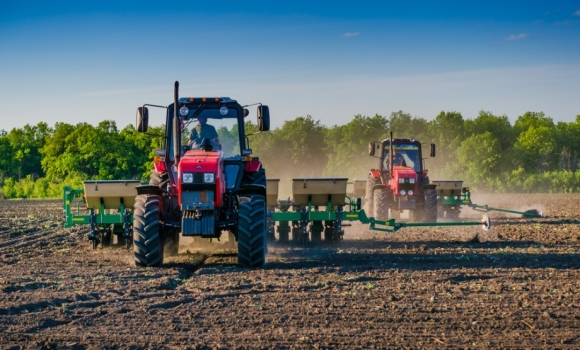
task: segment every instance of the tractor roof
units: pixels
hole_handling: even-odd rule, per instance
[[[227,103],[232,102],[234,103],[238,101],[232,99],[228,97],[182,97],[180,98],[179,98],[178,102],[183,103],[193,103],[197,102],[212,103]]]
[[[402,137],[396,137],[392,139],[394,143],[407,143],[405,142],[414,143],[420,143],[419,141],[414,138]],[[387,143],[389,142],[389,138],[382,140],[383,143]]]

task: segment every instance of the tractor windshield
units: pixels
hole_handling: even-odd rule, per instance
[[[182,130],[181,137],[181,144],[184,151],[190,149],[200,149],[203,139],[208,139],[212,146],[212,150],[221,150],[226,158],[241,155],[238,131],[238,112],[234,108],[227,110],[227,115],[222,115],[219,109],[190,109],[188,115],[181,118],[181,126]]]
[[[417,172],[421,172],[421,159],[419,151],[419,146],[415,144],[393,144],[393,166],[404,166],[413,168]],[[390,160],[389,157],[389,144],[386,144],[384,148],[383,160],[383,165],[384,169],[388,169]]]

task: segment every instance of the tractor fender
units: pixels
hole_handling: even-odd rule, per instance
[[[242,196],[245,194],[254,194],[266,196],[266,188],[264,185],[254,184],[248,184],[246,185],[242,185],[239,191],[238,190],[238,195]]]
[[[379,170],[377,169],[372,169],[369,173],[369,175],[373,177],[374,178],[380,178],[381,176],[381,174]]]
[[[375,190],[382,189],[386,189],[386,186],[383,184],[377,184],[373,186],[372,189],[373,193]]]
[[[154,162],[154,168],[156,172],[161,173],[166,172],[166,167],[164,162]]]
[[[143,185],[135,187],[138,195],[162,195],[162,192],[159,186],[153,185]]]
[[[246,162],[244,172],[256,172],[260,170],[262,166],[262,164],[259,160],[255,159],[251,160]]]

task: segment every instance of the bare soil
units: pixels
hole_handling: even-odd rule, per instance
[[[92,249],[87,239],[88,227],[63,229],[62,201],[0,201],[0,348],[56,348],[60,349],[125,348],[181,349],[186,348],[360,348],[580,348],[580,194],[547,194],[543,195],[504,195],[474,196],[474,202],[515,209],[541,208],[547,216],[540,219],[523,219],[511,214],[490,213],[495,227],[484,235],[479,227],[405,228],[394,234],[370,231],[360,223],[347,227],[343,246],[271,247],[265,269],[249,270],[237,267],[235,251],[219,250],[214,253],[187,253],[185,246],[180,255],[166,259],[164,268],[135,268],[131,253],[120,247]],[[478,219],[481,215],[466,209],[461,216],[467,220]]]

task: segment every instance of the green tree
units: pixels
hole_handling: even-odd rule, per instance
[[[388,122],[389,131],[392,131],[394,137],[408,137],[417,139],[422,141],[428,139],[428,123],[425,119],[418,117],[413,117],[409,114],[399,110],[399,111],[391,113]]]
[[[71,141],[71,136],[75,130],[74,126],[70,124],[57,122],[55,126],[52,134],[47,137],[45,145],[39,150],[42,156],[41,165],[43,170],[48,178],[54,181],[62,180],[63,179],[70,174],[79,172],[80,170],[72,167],[76,167],[75,154],[71,154],[69,150]]]
[[[442,111],[437,115],[435,119],[429,122],[428,129],[430,141],[437,145],[437,157],[434,159],[430,159],[426,162],[427,168],[435,170],[431,172],[437,177],[446,177],[454,175],[453,170],[456,159],[456,151],[465,137],[465,133],[464,120],[462,116],[459,112],[446,112]],[[429,142],[428,139],[422,142]]]
[[[530,172],[544,172],[550,170],[557,161],[555,155],[557,144],[554,136],[555,130],[553,127],[543,126],[536,127],[532,125],[525,131],[521,133],[517,140],[515,147],[520,159],[523,163],[524,168]]]
[[[475,134],[470,136],[463,141],[457,151],[458,162],[456,163],[457,169],[465,178],[463,179],[473,187],[489,189],[493,189],[499,178],[499,171],[498,166],[501,162],[502,152],[499,140],[490,132],[487,131],[482,134]]]
[[[520,116],[519,116],[514,124],[514,128],[518,136],[523,132],[527,130],[532,126],[537,128],[541,126],[550,128],[554,128],[554,123],[551,117],[546,117],[543,112],[533,112],[529,111]]]
[[[45,175],[41,166],[41,157],[40,149],[44,146],[46,138],[53,132],[46,123],[42,122],[37,125],[33,126],[26,124],[22,129],[18,128],[14,128],[7,136],[12,150],[14,171],[13,175],[20,179],[31,174],[34,179]]]
[[[388,133],[388,120],[384,117],[378,114],[372,117],[357,115],[348,123],[344,125],[336,125],[326,131],[324,149],[328,156],[328,164],[325,170],[326,176],[340,176],[361,179],[366,179],[368,173],[371,168],[377,168],[378,159],[368,156],[368,144],[373,141],[380,141],[387,137]]]
[[[500,143],[501,149],[505,151],[513,146],[516,140],[516,136],[515,131],[506,115],[500,116],[496,116],[489,112],[481,110],[475,119],[468,119],[464,121],[466,137],[477,134],[483,134],[486,132],[490,132]]]
[[[5,130],[0,130],[0,176],[10,176],[13,172],[14,167],[13,160],[14,156],[12,146]]]

